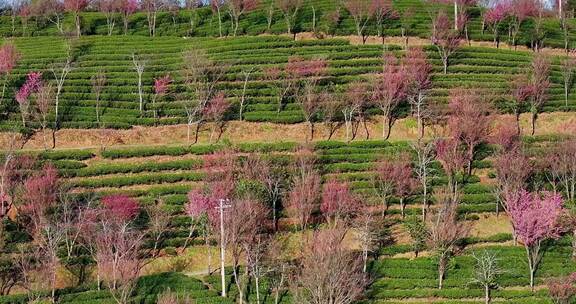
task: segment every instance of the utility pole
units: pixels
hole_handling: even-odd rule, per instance
[[[224,224],[224,209],[231,207],[229,199],[219,199],[219,206],[217,207],[219,211],[220,219],[220,263],[221,281],[222,291],[221,296],[226,298],[226,293],[225,270],[225,247]]]

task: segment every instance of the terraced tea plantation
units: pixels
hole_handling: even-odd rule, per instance
[[[206,175],[202,169],[205,156],[229,148],[224,145],[199,145],[191,146],[111,148],[104,151],[84,150],[49,151],[38,154],[39,159],[53,163],[74,193],[100,197],[116,193],[127,194],[138,199],[142,205],[152,204],[156,201],[163,201],[171,214],[170,229],[166,231],[166,239],[162,244],[163,250],[169,253],[184,245],[189,234],[190,218],[184,212],[184,205],[188,203],[187,193],[192,189],[202,189]],[[474,270],[474,255],[483,250],[494,252],[506,270],[497,279],[498,287],[493,293],[494,301],[511,303],[549,303],[547,290],[530,291],[525,253],[521,247],[512,245],[512,235],[509,231],[475,234],[460,241],[464,251],[450,263],[443,289],[438,290],[435,260],[431,257],[407,258],[413,248],[401,239],[393,239],[376,253],[377,259],[370,265],[375,277],[366,294],[368,303],[397,303],[412,301],[442,300],[447,303],[478,300],[483,297],[483,290],[471,282]],[[360,141],[348,143],[333,141],[316,142],[313,149],[317,159],[316,166],[325,182],[332,179],[350,182],[351,189],[376,207],[380,206],[374,182],[375,171],[380,160],[403,152],[411,153],[412,149],[408,142]],[[491,147],[485,147],[486,159],[477,159],[474,164],[474,175],[463,180],[458,212],[469,222],[484,225],[486,220],[494,220],[497,201],[494,196],[493,183],[494,170],[491,166]],[[576,269],[571,257],[571,246],[569,238],[563,238],[547,249],[537,274],[537,284],[542,285],[548,278],[571,274]],[[299,145],[295,143],[268,144],[235,144],[232,149],[242,158],[260,153],[286,169]],[[219,287],[219,277],[215,275],[203,278],[198,290],[182,285],[182,289],[162,280],[161,286],[168,286],[174,291],[193,298],[199,303],[229,303],[215,297]],[[558,135],[525,138],[524,145],[529,154],[536,157],[566,138]],[[94,303],[108,299],[109,295],[99,298],[100,291],[80,292],[71,289],[61,296],[62,303]],[[433,189],[441,189],[447,182],[446,175],[438,161],[431,164],[431,184]],[[386,212],[390,227],[397,227],[401,223],[398,197],[389,198],[390,207]],[[407,199],[406,216],[421,214],[421,193],[415,193]],[[136,292],[143,295],[142,303],[148,303],[148,299],[161,292],[161,287],[153,287],[156,292]],[[227,283],[231,293],[236,294],[232,273],[228,270]],[[252,288],[248,297],[254,301],[255,295]],[[7,303],[17,303],[16,298],[7,298]],[[284,295],[282,303],[289,303],[290,297]],[[261,286],[263,295],[271,291]],[[501,212],[499,223],[506,217]]]
[[[281,90],[275,81],[267,80],[264,74],[265,69],[277,66],[281,68],[294,56],[305,58],[325,58],[328,63],[328,74],[321,83],[338,91],[344,91],[347,84],[355,80],[373,78],[372,74],[381,72],[383,48],[376,45],[354,46],[343,40],[333,39],[296,42],[282,37],[250,37],[219,39],[146,38],[130,37],[85,37],[74,44],[72,51],[74,58],[73,68],[63,84],[60,111],[61,127],[92,128],[100,125],[115,128],[127,128],[133,125],[178,124],[187,121],[184,101],[193,94],[184,87],[182,55],[188,49],[203,49],[212,60],[228,65],[224,78],[217,86],[234,105],[228,115],[228,119],[238,119],[238,104],[243,92],[245,70],[252,72],[245,91],[245,105],[243,120],[260,122],[294,123],[303,121],[303,114],[298,104],[289,99],[279,111],[278,98]],[[434,67],[433,84],[428,100],[432,103],[445,104],[449,90],[458,87],[475,88],[497,96],[502,96],[497,102],[502,112],[508,112],[510,82],[514,75],[526,73],[532,58],[532,53],[472,47],[464,47],[453,56],[447,74],[443,74],[437,51],[429,46],[427,53]],[[66,60],[63,39],[47,37],[43,38],[19,38],[13,40],[17,48],[22,54],[22,60],[11,75],[7,97],[12,100],[2,105],[7,116],[3,123],[4,128],[22,125],[18,106],[12,97],[30,71],[40,71],[47,82],[55,82],[51,70],[56,65]],[[543,111],[573,111],[576,106],[576,97],[570,88],[568,105],[564,99],[564,83],[560,71],[560,58],[554,58],[551,76],[552,85],[548,93],[550,97]],[[144,115],[139,111],[138,78],[132,62],[132,54],[140,54],[147,62],[143,75]],[[153,103],[153,80],[167,74],[174,79],[170,95]],[[101,124],[96,122],[96,96],[91,85],[91,78],[99,71],[104,71],[107,80],[100,97]],[[385,47],[399,56],[403,53],[398,46],[390,45]],[[154,118],[154,113],[158,113],[159,119]]]
[[[149,0],[16,0],[0,6],[0,272],[0,304],[49,303],[86,304],[235,304],[538,303],[576,304],[576,70],[574,1],[507,0],[503,1],[347,0],[232,0],[191,1]]]
[[[303,3],[294,16],[291,27],[293,32],[312,32],[322,35],[357,35],[354,18],[341,2],[333,0],[310,0]],[[403,30],[410,36],[429,38],[431,33],[432,16],[440,10],[451,11],[453,6],[436,2],[429,3],[418,0],[393,0],[392,5],[394,13],[384,17],[383,32],[386,36],[400,36]],[[166,7],[158,9],[155,34],[163,36],[207,36],[218,37],[220,33],[217,13],[206,6],[192,10],[188,9],[174,10]],[[255,9],[244,12],[239,20],[237,35],[282,34],[287,32],[285,18],[275,1],[264,0]],[[24,29],[21,19],[16,15],[14,27],[10,16],[2,16],[0,30],[1,36],[35,36],[58,35],[59,31],[53,23],[47,20],[50,11],[40,12],[26,20]],[[493,41],[491,30],[482,22],[486,8],[470,7],[466,9],[468,14],[468,34],[471,39],[478,40]],[[108,30],[105,14],[97,12],[97,6],[86,12],[81,12],[82,32],[87,35],[106,35]],[[543,19],[541,32],[545,33],[545,46],[564,48],[564,35],[560,21],[549,14]],[[138,12],[128,16],[128,34],[133,35],[147,36],[149,31],[145,12]],[[527,17],[522,23],[520,34],[517,38],[517,45],[529,45],[535,33],[538,21]],[[221,7],[222,35],[233,36],[233,23],[225,7]],[[74,21],[72,14],[62,14],[62,26],[65,31],[73,31]],[[365,25],[366,35],[378,35],[375,18],[370,18]],[[112,34],[123,34],[120,15],[115,15],[116,26],[112,30]],[[503,41],[507,41],[508,18],[499,27]],[[575,38],[575,34],[570,30],[568,35],[571,42]],[[567,22],[570,27],[574,27],[574,21],[568,17]],[[268,25],[271,6],[273,11]],[[538,15],[530,11],[528,15]]]

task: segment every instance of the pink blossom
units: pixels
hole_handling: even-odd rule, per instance
[[[30,5],[24,4],[26,5],[22,5],[18,12],[18,14],[20,17],[25,19],[26,18],[30,16],[31,12],[31,10]]]
[[[328,218],[339,217],[345,217],[350,215],[358,208],[358,201],[351,192],[348,182],[342,182],[334,180],[330,180],[323,186],[322,199],[320,209],[323,214]]]
[[[548,192],[542,194],[532,193],[523,190],[517,193],[508,193],[505,198],[505,202],[517,236],[525,245],[529,247],[542,240],[550,238],[555,239],[560,236],[561,229],[558,222],[563,210],[563,201],[560,195]]]
[[[51,206],[56,202],[58,186],[59,182],[56,169],[50,164],[44,167],[41,172],[27,179],[24,184],[24,189],[23,200],[24,204],[22,207],[22,211],[26,213],[38,215],[42,214],[45,209]]]
[[[30,95],[38,91],[42,84],[42,72],[31,72],[27,74],[27,80],[22,87],[17,92],[15,97],[18,103],[22,105],[26,104]]]
[[[220,121],[230,106],[230,104],[223,93],[219,93],[213,98],[210,101],[204,109],[203,113],[206,118],[211,121]]]
[[[79,12],[83,10],[87,7],[88,3],[88,0],[64,0],[64,6],[67,11],[75,12]]]
[[[127,221],[135,217],[139,212],[140,208],[138,202],[134,199],[126,195],[120,194],[114,195],[109,195],[102,198],[101,201],[104,207],[105,207],[106,215],[118,220],[123,221]]]
[[[169,87],[169,86],[172,82],[172,80],[169,75],[165,75],[164,77],[158,78],[154,80],[154,88],[155,94],[159,95],[163,95],[168,91]]]
[[[327,65],[326,60],[322,59],[318,59],[306,60],[299,57],[294,56],[289,58],[288,63],[285,68],[288,75],[294,78],[305,77],[317,77],[322,75],[326,73]]]
[[[431,86],[431,82],[430,77],[432,70],[432,65],[428,62],[426,53],[420,48],[410,48],[403,59],[403,63],[406,73],[406,75],[412,84],[414,91],[418,91],[426,89]]]
[[[496,25],[500,23],[502,21],[510,14],[511,10],[511,3],[508,1],[503,1],[498,3],[494,6],[487,10],[484,15],[484,20],[486,24],[491,25]]]
[[[188,192],[188,202],[185,206],[185,211],[188,216],[195,219],[200,217],[205,214],[212,220],[216,217],[216,211],[217,201],[212,197],[206,195],[200,190],[196,189]]]
[[[122,0],[120,4],[120,8],[121,12],[125,15],[130,15],[134,13],[138,8],[138,1],[136,0]]]
[[[13,70],[16,65],[18,60],[20,59],[20,55],[16,49],[15,46],[9,43],[5,43],[0,49],[0,74],[9,74]]]

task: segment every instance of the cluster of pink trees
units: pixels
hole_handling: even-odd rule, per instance
[[[204,157],[202,170],[206,175],[206,184],[201,188],[190,192],[186,211],[193,221],[190,236],[200,232],[199,226],[217,239],[220,246],[220,267],[224,266],[225,252],[228,252],[233,266],[234,281],[239,291],[238,300],[244,303],[248,279],[252,278],[257,285],[264,276],[270,276],[277,297],[280,291],[288,288],[305,301],[335,299],[341,299],[339,303],[350,303],[359,297],[366,281],[362,270],[362,257],[351,252],[342,242],[342,238],[353,222],[357,221],[362,202],[346,182],[331,180],[322,185],[319,173],[315,167],[315,154],[307,149],[301,149],[295,153],[290,172],[278,173],[272,164],[260,156],[251,156],[243,160],[233,151],[218,152]],[[277,253],[284,230],[282,226],[276,228],[275,210],[280,207],[280,201],[292,221],[285,223],[296,225],[302,232],[300,245],[305,253],[295,261],[302,267],[292,268]],[[322,293],[318,294],[306,292],[328,282],[339,295]],[[304,231],[314,224],[320,223],[324,218],[327,226],[310,238]],[[326,273],[327,277],[310,280],[313,273]],[[342,263],[347,266],[335,270],[333,262]],[[294,282],[287,282],[289,268],[294,278]],[[226,297],[226,284],[222,281],[223,290],[222,295]],[[264,197],[258,189],[266,189]],[[260,293],[256,290],[256,298],[260,301]],[[240,267],[247,267],[245,272],[240,271]],[[341,281],[333,282],[334,275]],[[353,289],[343,290],[353,285]],[[328,251],[324,245],[333,249]],[[254,182],[262,187],[255,187]],[[278,196],[285,191],[285,196]]]
[[[369,22],[373,20],[376,24],[378,36],[382,38],[383,45],[385,41],[384,26],[387,19],[398,19],[398,14],[392,7],[392,1],[388,0],[346,0],[343,4],[346,9],[352,17],[355,24],[357,35],[361,38],[363,43],[365,43],[367,39],[366,30]]]
[[[531,134],[534,135],[536,130],[536,122],[539,114],[549,99],[549,91],[551,84],[550,78],[551,68],[550,61],[546,55],[542,54],[536,54],[533,58],[531,63],[525,75],[516,76],[511,82],[510,94],[512,98],[512,109],[515,115],[518,133],[521,134],[520,121],[520,116],[523,111],[528,105],[531,115]],[[566,77],[571,76],[571,72],[566,70]],[[569,87],[570,83],[565,83],[565,87]]]
[[[45,296],[43,291],[50,290],[49,296],[52,301],[56,300],[56,288],[61,266],[77,277],[77,284],[83,284],[93,269],[98,285],[104,282],[117,303],[128,303],[133,294],[136,282],[144,265],[156,256],[156,251],[162,244],[170,219],[169,215],[160,207],[161,203],[150,206],[142,207],[135,199],[122,194],[103,196],[99,203],[70,196],[67,191],[63,182],[59,179],[57,171],[51,164],[44,165],[41,169],[35,169],[37,160],[27,157],[12,157],[6,159],[5,165],[1,171],[3,211],[2,217],[6,216],[11,209],[17,209],[12,219],[24,228],[31,240],[20,247],[18,252],[12,255],[16,271],[11,281],[6,281],[7,285],[20,284],[28,293],[30,301],[36,301]],[[143,212],[147,213],[145,224],[135,225],[134,221]],[[152,249],[144,243],[150,238],[154,242]],[[85,261],[84,253],[88,252],[93,261]]]
[[[365,128],[367,139],[369,135],[366,124],[369,114],[368,110],[372,107],[378,108],[383,116],[382,121],[382,137],[387,140],[390,136],[392,127],[400,114],[399,110],[401,106],[410,104],[418,123],[418,132],[422,138],[424,131],[424,124],[429,112],[425,100],[426,94],[431,85],[430,81],[431,67],[427,60],[427,55],[421,49],[415,48],[409,50],[403,58],[399,59],[389,52],[383,56],[383,68],[382,73],[377,74],[371,86],[361,82],[351,83],[341,104],[335,106],[333,102],[325,103],[324,113],[334,112],[340,109],[344,117],[346,128],[346,140],[353,140],[356,136],[358,127],[363,124]]]

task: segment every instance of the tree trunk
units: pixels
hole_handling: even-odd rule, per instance
[[[260,288],[259,282],[259,278],[257,275],[255,278],[256,297],[256,304],[260,304],[260,292],[259,288]]]
[[[217,11],[217,12],[219,27],[219,37],[223,37],[222,28],[222,24],[220,8],[218,6]]]
[[[443,285],[443,282],[446,264],[445,257],[443,256],[441,256],[439,260],[438,271],[438,289],[442,289]]]
[[[572,232],[573,236],[572,243],[572,259],[575,260],[576,260],[576,230],[575,228]]]
[[[124,35],[127,35],[128,29],[128,16],[124,16],[123,20],[124,26]]]
[[[400,197],[400,202],[401,214],[402,218],[405,218],[405,210],[404,197]]]
[[[244,292],[239,279],[238,268],[240,266],[236,265],[233,268],[233,274],[236,286],[237,286],[238,291],[238,295],[239,303],[242,304],[244,303]]]
[[[76,13],[75,15],[76,31],[77,37],[79,37],[81,36],[81,32],[80,17],[79,13]]]
[[[485,304],[490,304],[491,300],[490,293],[490,289],[488,285],[485,285]]]
[[[366,273],[367,269],[367,264],[368,252],[367,248],[364,248],[363,251],[363,272]]]
[[[537,116],[537,113],[536,112],[532,112],[531,123],[532,128],[531,135],[534,136],[535,132]]]

